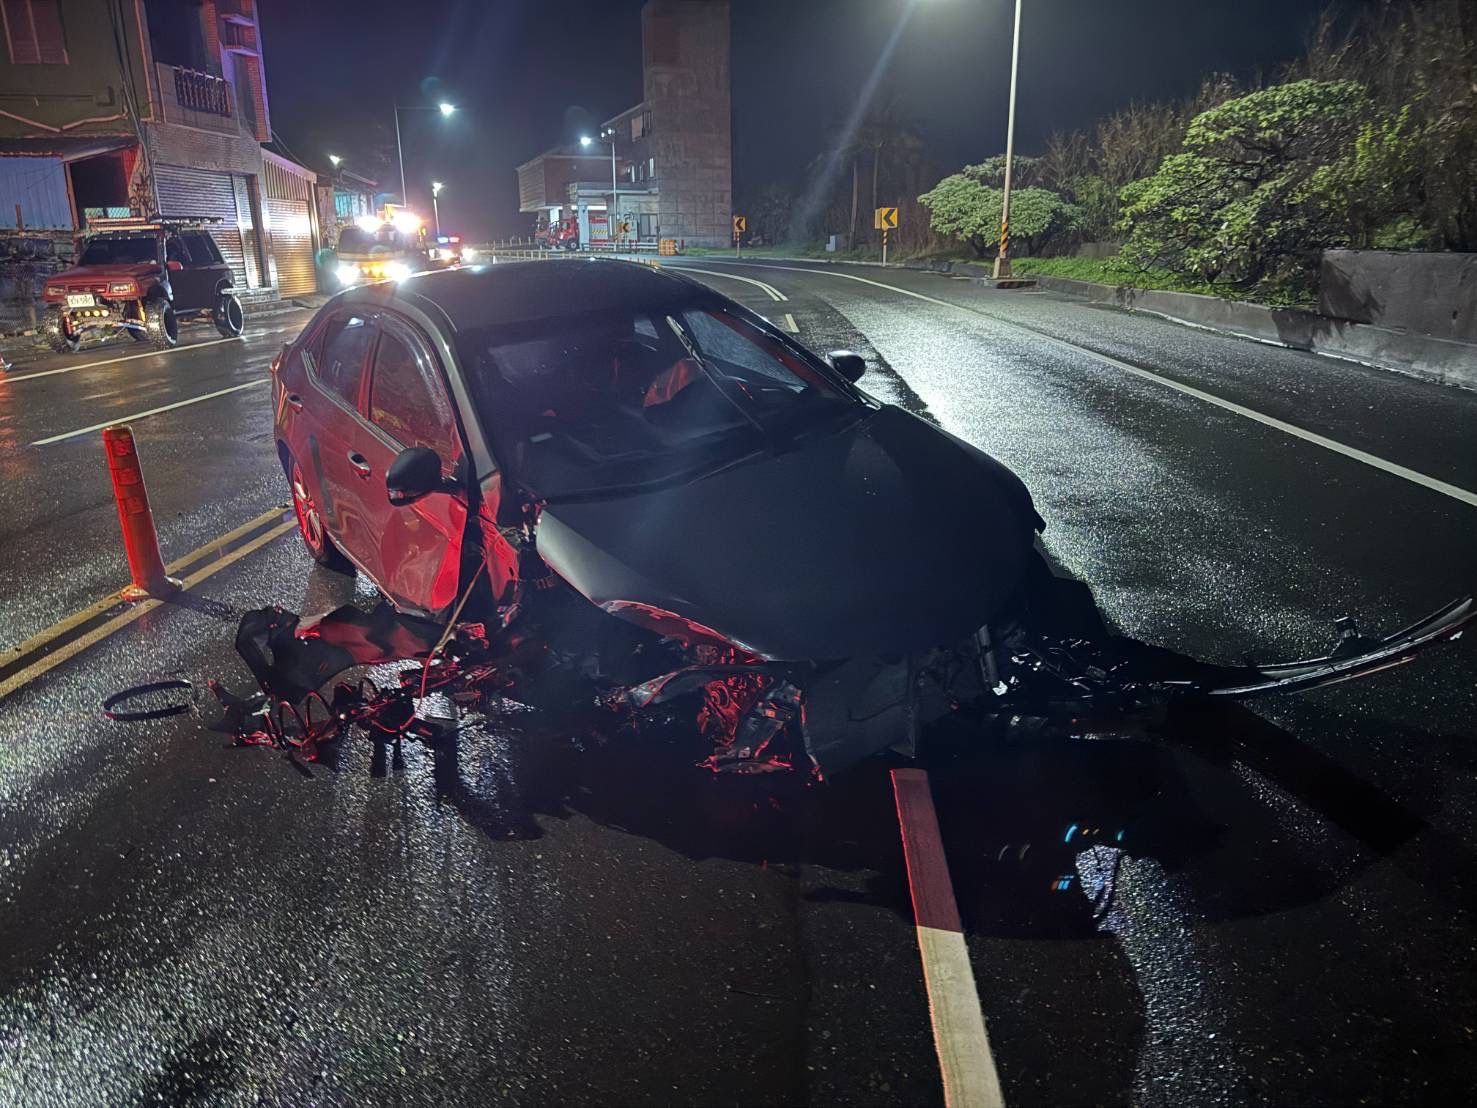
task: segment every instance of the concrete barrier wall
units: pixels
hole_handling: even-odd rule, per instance
[[[1274,307],[1195,294],[1129,288],[1044,276],[1039,278],[1040,286],[1085,297],[1090,300],[1159,315],[1175,321],[1394,370],[1446,384],[1477,388],[1477,344],[1326,316],[1315,312]]]
[[[1477,254],[1331,250],[1323,253],[1320,268],[1320,313],[1325,316],[1420,334],[1442,339],[1477,343]]]

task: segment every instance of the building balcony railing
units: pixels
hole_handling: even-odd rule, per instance
[[[229,84],[224,78],[181,67],[172,67],[176,101],[183,107],[192,111],[226,117],[232,116]]]
[[[237,113],[234,94],[229,82],[220,77],[185,67],[156,63],[158,93],[162,103],[162,121],[232,135],[239,133],[242,129]]]

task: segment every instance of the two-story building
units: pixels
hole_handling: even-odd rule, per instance
[[[621,238],[648,241],[671,237],[696,245],[722,246],[731,241],[732,194],[731,181],[730,15],[728,0],[648,0],[641,12],[643,52],[643,101],[605,121],[586,147],[573,142],[551,149],[518,167],[520,211],[553,218],[572,211],[579,216],[582,243],[597,245]],[[612,183],[611,142],[615,153],[615,178]]]
[[[0,55],[0,224],[9,236],[83,231],[91,219],[132,214],[214,218],[213,233],[243,289],[274,288],[286,294],[311,290],[317,224],[313,173],[261,147],[272,135],[255,0],[5,0],[0,6],[4,37]]]

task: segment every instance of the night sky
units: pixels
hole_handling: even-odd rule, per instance
[[[476,238],[527,233],[531,217],[517,214],[515,166],[641,99],[639,0],[401,0],[263,0],[260,9],[274,129],[290,150],[315,169],[327,169],[327,152],[342,155],[349,169],[372,161],[376,145],[391,158],[383,186],[396,192],[391,102],[429,105],[444,96],[463,109],[448,122],[432,111],[401,114],[410,197],[428,209],[429,180],[443,180],[442,223]],[[1084,126],[1133,101],[1187,94],[1208,73],[1269,74],[1299,54],[1324,0],[1025,0],[1016,148],[1035,152],[1051,131]],[[792,179],[825,147],[854,104],[910,0],[733,0],[734,188],[740,198],[774,180]],[[946,171],[1004,149],[1011,10],[1010,0],[917,0],[883,81],[899,92],[926,142],[929,161]]]

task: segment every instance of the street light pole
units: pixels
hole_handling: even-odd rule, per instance
[[[440,239],[441,231],[439,221],[439,207],[438,200],[439,192],[444,186],[442,182],[436,181],[432,181],[433,216],[436,236]]]
[[[401,143],[401,135],[399,113],[399,104],[393,104],[397,147],[397,158],[399,169],[401,188],[400,198],[402,206],[408,206],[408,202],[403,157],[403,149]]]
[[[1022,0],[1016,0],[1015,7],[1008,117],[1001,228],[998,254],[993,267],[993,275],[996,280],[1010,276],[1009,237],[1009,215],[1013,158],[1013,143],[1017,87]]]
[[[412,105],[402,106],[392,100],[395,123],[398,162],[401,187],[401,206],[408,207],[408,202],[399,112],[405,110],[439,111],[443,117],[450,117],[457,109],[454,105],[444,101],[435,106]]]
[[[610,228],[609,232],[613,247],[616,239],[617,227],[618,195],[616,145],[614,127],[609,132],[609,141],[611,153],[612,188],[612,210],[610,214]]]

